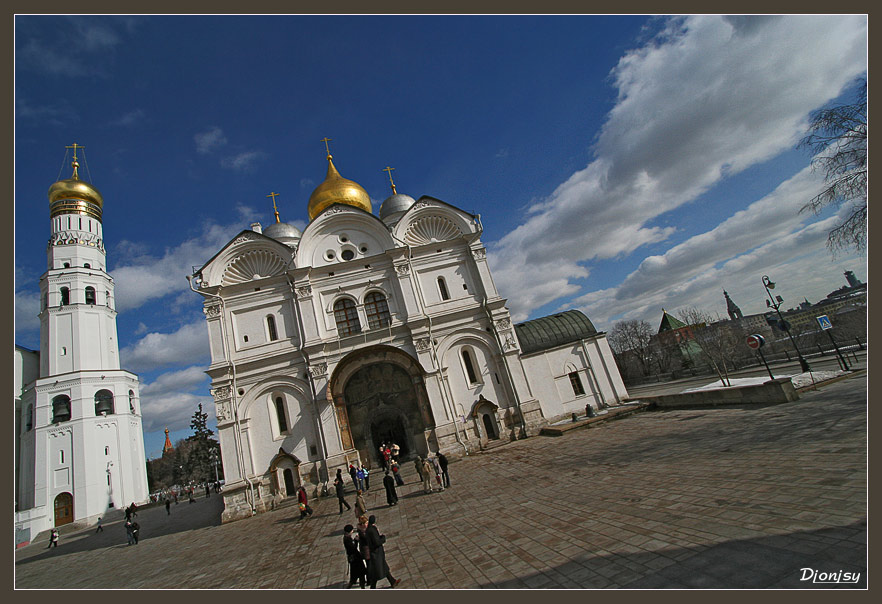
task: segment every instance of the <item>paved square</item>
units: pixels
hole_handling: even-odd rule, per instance
[[[404,464],[406,482],[398,507],[387,508],[380,480],[374,480],[366,502],[387,537],[386,557],[402,588],[804,588],[856,587],[800,581],[803,567],[821,572],[860,572],[858,587],[866,587],[866,375],[862,373],[803,395],[797,402],[755,409],[726,408],[644,412],[558,437],[534,437],[450,464],[452,489],[423,495],[411,464]],[[16,552],[16,587],[27,588],[343,588],[349,578],[340,529],[354,517],[348,512],[338,516],[336,497],[313,501],[315,516],[300,522],[298,509],[291,505],[245,520],[219,526],[220,498],[214,495],[195,504],[178,504],[167,517],[164,508],[148,508],[138,514],[144,537],[139,545],[127,547],[121,522],[107,525],[104,533],[63,534],[59,548],[47,551],[45,538]]]

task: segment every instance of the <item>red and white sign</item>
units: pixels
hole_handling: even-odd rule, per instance
[[[761,335],[757,334],[753,334],[748,336],[746,340],[749,347],[756,350],[764,345],[764,339]]]

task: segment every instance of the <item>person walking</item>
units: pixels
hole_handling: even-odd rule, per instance
[[[344,499],[345,493],[345,486],[341,470],[338,468],[334,484],[339,506],[339,515],[342,515],[343,511],[344,504],[346,508],[349,511],[351,508],[350,504]]]
[[[450,488],[450,481],[448,471],[448,460],[444,454],[439,451],[437,454],[438,463],[441,469],[444,487]]]
[[[357,490],[365,491],[364,481],[365,475],[363,467],[359,467],[356,472],[357,484]]]
[[[97,522],[96,534],[99,532],[103,532],[102,519],[102,517],[98,517]]]
[[[414,462],[415,467],[419,477],[420,482],[421,481],[423,480],[422,465],[422,458],[418,455]]]
[[[134,544],[138,544],[140,527],[138,523],[133,521],[132,526],[132,536],[134,543]]]
[[[365,501],[363,496],[363,492],[359,490],[357,493],[355,503],[355,513],[357,517],[365,515],[367,510]]]
[[[359,491],[359,487],[357,479],[357,470],[354,465],[350,462],[348,471],[350,475],[355,489]]]
[[[423,488],[425,493],[431,493],[433,489],[432,488],[431,482],[433,470],[427,458],[422,463],[421,475],[423,484]]]
[[[133,529],[133,525],[130,519],[127,519],[124,526],[126,531],[127,541],[127,545],[134,545]]]
[[[431,457],[430,461],[432,465],[432,469],[435,476],[436,481],[439,486],[439,490],[442,491],[444,490],[442,479],[442,472],[437,457]]]
[[[210,497],[210,488],[207,482],[205,485],[205,497],[208,498]]]
[[[171,502],[170,498],[166,497],[165,502],[165,506],[167,513],[167,515],[170,515],[170,508]]]
[[[384,544],[386,540],[385,535],[381,534],[376,525],[376,517],[372,515],[368,519],[368,525],[365,533],[370,553],[367,569],[367,581],[371,589],[375,589],[377,583],[380,579],[385,578],[389,581],[391,588],[395,588],[402,580],[394,578],[385,559]]]
[[[398,486],[404,486],[404,482],[401,476],[400,471],[400,467],[397,461],[393,460],[391,464],[392,474],[394,478],[395,484]]]
[[[53,528],[50,533],[49,546],[48,544],[47,549],[52,548],[53,546],[57,548],[59,539],[59,533],[57,529]]]
[[[300,512],[301,516],[299,517],[302,519],[313,514],[313,510],[311,508],[308,504],[308,500],[307,493],[304,487],[301,485],[298,490],[297,494]]]
[[[347,588],[352,588],[357,581],[363,590],[366,584],[366,568],[364,558],[360,550],[358,542],[353,536],[353,531],[354,527],[349,523],[343,528],[344,534],[343,541],[348,563],[350,568],[350,576]]]
[[[391,447],[391,456],[393,460],[397,462],[400,452],[400,446],[397,444],[393,443]]]
[[[383,482],[386,492],[387,503],[389,506],[393,506],[397,505],[398,499],[395,486],[395,481],[388,471],[386,470]]]
[[[370,473],[368,468],[362,465],[362,469],[364,474],[364,491],[370,490],[369,489],[369,477]]]

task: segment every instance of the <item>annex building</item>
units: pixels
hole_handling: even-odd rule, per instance
[[[360,185],[339,175],[329,151],[326,179],[311,194],[307,206],[310,221],[303,232],[281,220],[276,208],[274,224],[244,229],[190,277],[192,289],[203,297],[211,355],[210,374],[226,481],[224,522],[268,510],[303,484],[311,494],[323,494],[336,470],[356,460],[377,469],[379,444],[394,440],[404,458],[441,451],[455,458],[499,442],[533,435],[548,422],[620,401],[627,395],[606,339],[580,311],[569,311],[515,325],[493,280],[483,244],[481,218],[428,195],[417,199],[398,193],[389,173],[392,192],[374,215],[370,197]]]
[[[15,423],[15,508],[16,544],[25,543],[42,531],[76,521],[92,522],[109,510],[147,501],[147,483],[138,376],[120,368],[113,280],[107,272],[102,222],[103,198],[95,187],[79,179],[75,144],[71,178],[53,183],[49,189],[50,233],[47,250],[47,270],[41,277],[40,352],[15,346],[14,359]]]

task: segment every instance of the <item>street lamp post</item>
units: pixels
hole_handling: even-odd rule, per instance
[[[215,484],[219,483],[218,466],[218,456],[216,447],[210,450],[210,460],[214,463],[216,479]]]
[[[770,280],[769,277],[764,275],[762,279],[765,289],[769,298],[766,302],[767,306],[775,310],[780,320],[780,325],[786,332],[790,340],[793,345],[799,359],[800,365],[803,372],[809,372],[811,367],[802,355],[790,331],[789,324],[784,319],[780,311],[780,307],[783,302],[782,296],[772,297],[771,290],[775,288],[775,283]]]

